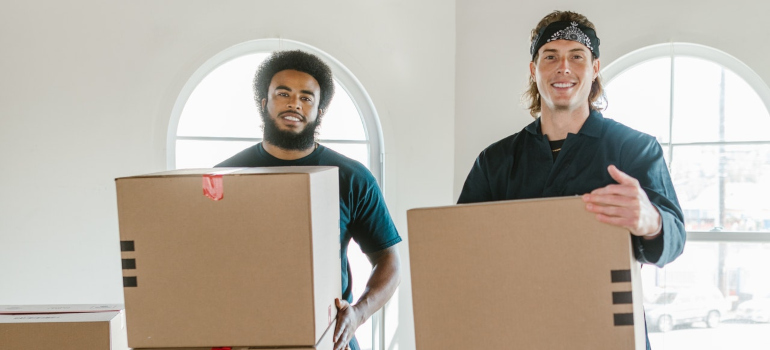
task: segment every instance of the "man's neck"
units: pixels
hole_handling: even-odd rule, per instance
[[[565,139],[569,133],[577,134],[587,119],[590,112],[587,106],[573,111],[563,110],[553,111],[543,106],[541,113],[541,130],[544,135],[547,135],[549,140],[553,141]]]
[[[274,145],[269,142],[270,141],[263,140],[262,144],[266,152],[275,157],[279,159],[286,160],[294,160],[298,159],[303,158],[311,154],[317,147],[317,143],[313,143],[311,147],[301,150],[287,150]]]

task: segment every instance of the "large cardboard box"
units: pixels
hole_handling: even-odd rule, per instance
[[[133,348],[314,346],[335,317],[334,298],[341,298],[338,172],[336,167],[277,167],[269,168],[213,169],[183,170],[116,179],[129,347]]]
[[[639,267],[632,254],[630,236],[627,230],[600,223],[587,211],[580,197],[495,202],[409,210],[408,216],[414,316],[417,349],[468,349],[482,347],[488,349],[563,349],[620,350],[645,348],[644,328]]]
[[[46,306],[0,306],[0,349],[11,350],[127,350],[126,332],[122,311],[101,311],[113,309],[102,305],[48,305]]]

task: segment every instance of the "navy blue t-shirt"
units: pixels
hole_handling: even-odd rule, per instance
[[[228,159],[216,165],[216,167],[261,167],[284,166],[337,166],[339,171],[340,235],[341,251],[342,297],[352,304],[352,282],[347,257],[347,249],[351,238],[357,242],[365,254],[376,252],[395,245],[402,240],[390,216],[380,189],[374,177],[368,169],[360,163],[321,145],[306,157],[295,160],[284,160],[274,157],[264,150],[261,142],[242,151]]]

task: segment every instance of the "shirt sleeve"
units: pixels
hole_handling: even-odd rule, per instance
[[[466,179],[457,203],[459,204],[468,203],[486,202],[494,200],[491,190],[488,173],[488,165],[486,162],[486,149],[478,156],[473,165],[473,166]]]
[[[381,191],[373,176],[359,176],[358,181],[354,182],[354,201],[351,212],[351,221],[350,228],[352,237],[359,245],[363,253],[367,254],[379,251],[392,246],[402,241],[388,210]]]
[[[624,159],[632,159],[622,166],[621,170],[637,179],[651,202],[658,210],[661,216],[662,226],[662,231],[661,235],[651,240],[646,240],[635,235],[632,240],[636,257],[638,261],[662,267],[677,258],[682,253],[686,237],[686,232],[684,228],[684,216],[678,201],[670,175],[663,156],[662,148],[652,137],[645,135],[638,146],[623,147],[630,151]]]

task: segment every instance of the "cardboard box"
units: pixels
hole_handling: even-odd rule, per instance
[[[316,345],[307,347],[239,347],[241,346],[232,347],[228,350],[332,350],[334,345],[333,338],[333,333],[336,322],[332,322],[324,333],[319,341]],[[186,347],[184,348],[146,348],[141,350],[213,350],[209,347],[202,347],[192,348]],[[139,350],[141,349],[134,349]]]
[[[333,299],[341,297],[338,172],[336,167],[276,167],[270,168],[212,169],[184,170],[116,179],[129,347],[133,348],[314,346],[337,314]]]
[[[494,349],[590,349],[594,350],[645,349],[645,339],[639,267],[631,251],[630,233],[626,230],[600,223],[587,211],[580,197],[494,202],[408,210],[408,221],[414,316],[417,349],[468,349],[480,347]]]
[[[77,312],[92,310],[86,305],[58,305],[56,306],[0,306],[0,348],[6,350],[127,350],[126,335],[123,313],[119,311],[87,312]],[[40,309],[45,309],[52,307],[57,313],[41,313]],[[61,310],[78,313],[60,313]]]

